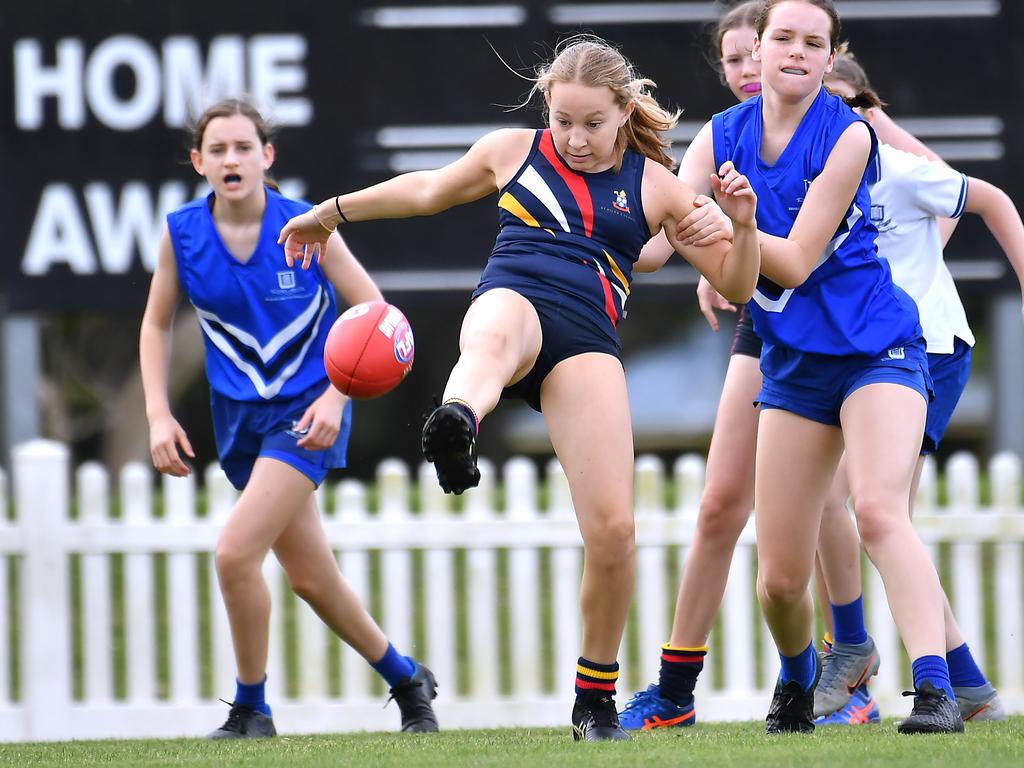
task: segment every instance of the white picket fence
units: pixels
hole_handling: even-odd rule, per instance
[[[0,741],[200,735],[221,722],[227,710],[215,697],[233,695],[234,666],[227,619],[218,594],[210,553],[236,494],[213,466],[205,473],[208,515],[198,515],[194,480],[163,478],[163,516],[155,516],[153,472],[140,464],[127,465],[117,478],[121,517],[112,518],[110,480],[101,466],[86,463],[74,472],[74,519],[69,451],[57,442],[37,441],[17,447],[13,462],[15,522],[9,521],[6,479],[0,474]],[[495,468],[483,460],[481,486],[464,495],[460,512],[438,488],[429,465],[419,468],[419,513],[410,512],[411,486],[407,466],[391,459],[380,464],[374,514],[363,485],[350,480],[320,491],[327,533],[349,583],[370,603],[395,646],[427,662],[441,683],[436,707],[443,728],[567,724],[581,630],[577,603],[582,551],[565,478],[557,462],[548,464],[548,508],[540,510],[535,464],[519,457],[504,465],[504,509],[495,508]],[[937,508],[935,466],[926,465],[916,524],[930,547],[948,563],[950,598],[975,655],[995,677],[1008,710],[1024,713],[1024,609],[1022,559],[1024,540],[1020,460],[1004,453],[988,465],[993,502],[981,507],[977,461],[959,453],[946,465],[950,504]],[[386,694],[362,658],[346,647],[333,656],[326,629],[305,605],[297,601],[294,624],[281,621],[287,586],[272,556],[265,565],[274,600],[268,692],[279,730],[285,733],[396,729],[397,707],[382,708]],[[622,654],[621,702],[633,689],[657,678],[659,646],[668,636],[679,570],[693,531],[704,471],[703,459],[686,455],[673,465],[677,501],[672,509],[664,504],[665,467],[654,457],[638,458],[636,484],[638,591]],[[756,612],[753,525],[742,534],[706,671],[698,687],[700,720],[763,718],[778,665],[777,655]],[[874,570],[864,569],[869,629],[879,646],[884,663],[873,688],[885,715],[903,714],[908,704],[897,693],[908,685],[904,657]],[[297,659],[297,674],[288,675],[288,658]],[[204,583],[209,588],[207,601],[196,599]]]

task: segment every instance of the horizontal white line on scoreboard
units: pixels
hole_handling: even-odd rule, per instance
[[[481,273],[481,269],[465,270],[409,270],[373,271],[372,275],[375,282],[382,292],[393,291],[408,291],[413,292],[455,290],[471,290],[477,287]]]
[[[960,281],[986,281],[1002,279],[1007,273],[1006,261],[991,259],[971,260],[946,260],[946,264],[955,280]]]
[[[853,2],[839,2],[836,7],[842,19],[897,18],[952,18],[989,17],[999,16],[1002,4],[997,0],[857,0]]]
[[[463,156],[464,152],[460,150],[445,151],[441,150],[412,150],[393,152],[388,159],[388,167],[396,173],[404,173],[421,170],[430,170],[440,168],[453,162]]]
[[[990,140],[986,141],[980,140],[967,140],[963,141],[929,141],[928,145],[945,160],[950,162],[965,161],[996,161],[1002,159],[1005,154],[1005,146],[1002,141]]]
[[[556,24],[632,24],[678,22],[704,22],[716,20],[721,16],[721,6],[713,2],[620,2],[613,4],[581,3],[555,4],[548,9],[549,20]],[[861,0],[857,2],[841,2],[837,4],[842,19],[990,17],[1000,15],[1001,3],[996,0]]]
[[[917,137],[996,137],[1002,135],[1004,128],[1003,120],[999,116],[982,115],[978,116],[948,116],[892,117],[900,126]]]
[[[523,6],[513,4],[489,5],[452,5],[431,7],[389,6],[365,11],[360,14],[359,21],[363,26],[391,29],[465,27],[508,27],[521,26],[527,18],[527,11]]]
[[[375,131],[375,142],[380,147],[388,149],[400,148],[447,147],[468,147],[484,135],[492,131],[503,128],[519,128],[525,125],[510,123],[506,124],[474,124],[456,125],[384,126]]]

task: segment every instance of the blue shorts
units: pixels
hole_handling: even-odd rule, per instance
[[[927,404],[931,401],[933,393],[925,342],[921,337],[875,356],[834,356],[803,352],[765,343],[761,359],[763,382],[757,401],[763,409],[775,408],[788,411],[823,424],[840,426],[840,409],[848,396],[860,387],[876,383],[894,383],[906,386],[920,393]]]
[[[248,481],[257,458],[262,456],[277,459],[292,466],[319,486],[330,468],[345,468],[347,447],[351,428],[351,401],[347,402],[337,439],[331,448],[321,451],[307,450],[296,445],[302,435],[292,429],[310,404],[326,390],[328,383],[324,380],[294,398],[252,402],[236,400],[211,392],[211,406],[215,436],[221,467],[234,487],[241,490]]]
[[[572,299],[567,296],[563,302],[526,295],[510,286],[531,302],[539,318],[542,334],[541,348],[533,367],[521,380],[503,390],[502,397],[522,399],[536,411],[541,412],[540,391],[544,379],[558,363],[573,356],[590,352],[606,353],[621,360],[620,345],[608,336],[606,332],[587,315],[574,310]]]
[[[926,455],[935,451],[938,447],[968,380],[971,366],[972,348],[962,339],[956,338],[953,352],[949,354],[928,354],[929,369],[934,385],[935,398],[929,405],[921,454]]]

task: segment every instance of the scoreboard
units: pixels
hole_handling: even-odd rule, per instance
[[[562,37],[583,30],[618,43],[642,74],[655,80],[661,103],[684,108],[674,151],[678,156],[709,115],[731,105],[731,97],[709,65],[709,32],[723,6],[709,2],[490,3],[350,2],[305,5],[256,0],[148,2],[144,0],[51,0],[46,3],[9,3],[0,10],[0,43],[7,66],[0,70],[0,168],[0,221],[5,237],[1,291],[8,311],[139,309],[145,298],[164,215],[206,189],[187,163],[186,121],[219,96],[248,94],[279,128],[276,174],[286,192],[313,200],[374,183],[398,172],[439,166],[460,155],[478,136],[498,126],[540,126],[538,103],[523,106],[533,69]],[[1022,143],[1011,140],[1024,110],[1024,4],[1003,0],[852,0],[839,3],[844,32],[893,116],[959,169],[1004,187],[1016,201],[1024,200]],[[345,236],[386,291],[471,288],[486,259],[497,227],[493,198],[426,219],[361,224],[345,230]],[[957,277],[995,288],[1013,274],[983,226],[965,221],[946,252]]]

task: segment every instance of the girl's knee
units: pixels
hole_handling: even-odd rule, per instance
[[[713,488],[707,488],[701,499],[697,523],[697,536],[708,543],[734,546],[750,515],[751,505],[746,497],[741,494],[720,492]]]
[[[247,548],[242,546],[228,538],[222,537],[217,544],[215,552],[215,564],[218,576],[222,584],[229,583],[235,579],[243,577],[254,569],[258,570],[261,559],[255,555]]]
[[[614,515],[606,518],[596,525],[588,526],[589,532],[586,538],[586,544],[591,557],[595,557],[602,561],[617,563],[633,556],[635,552],[635,524],[631,515]]]
[[[859,534],[865,548],[869,549],[874,545],[888,538],[904,524],[909,524],[909,512],[902,507],[899,500],[888,495],[874,494],[864,494],[854,498],[854,506]]]
[[[760,569],[757,585],[760,602],[765,603],[791,605],[795,604],[802,600],[807,591],[808,581],[806,577],[792,570],[781,567],[773,568],[769,567]]]

